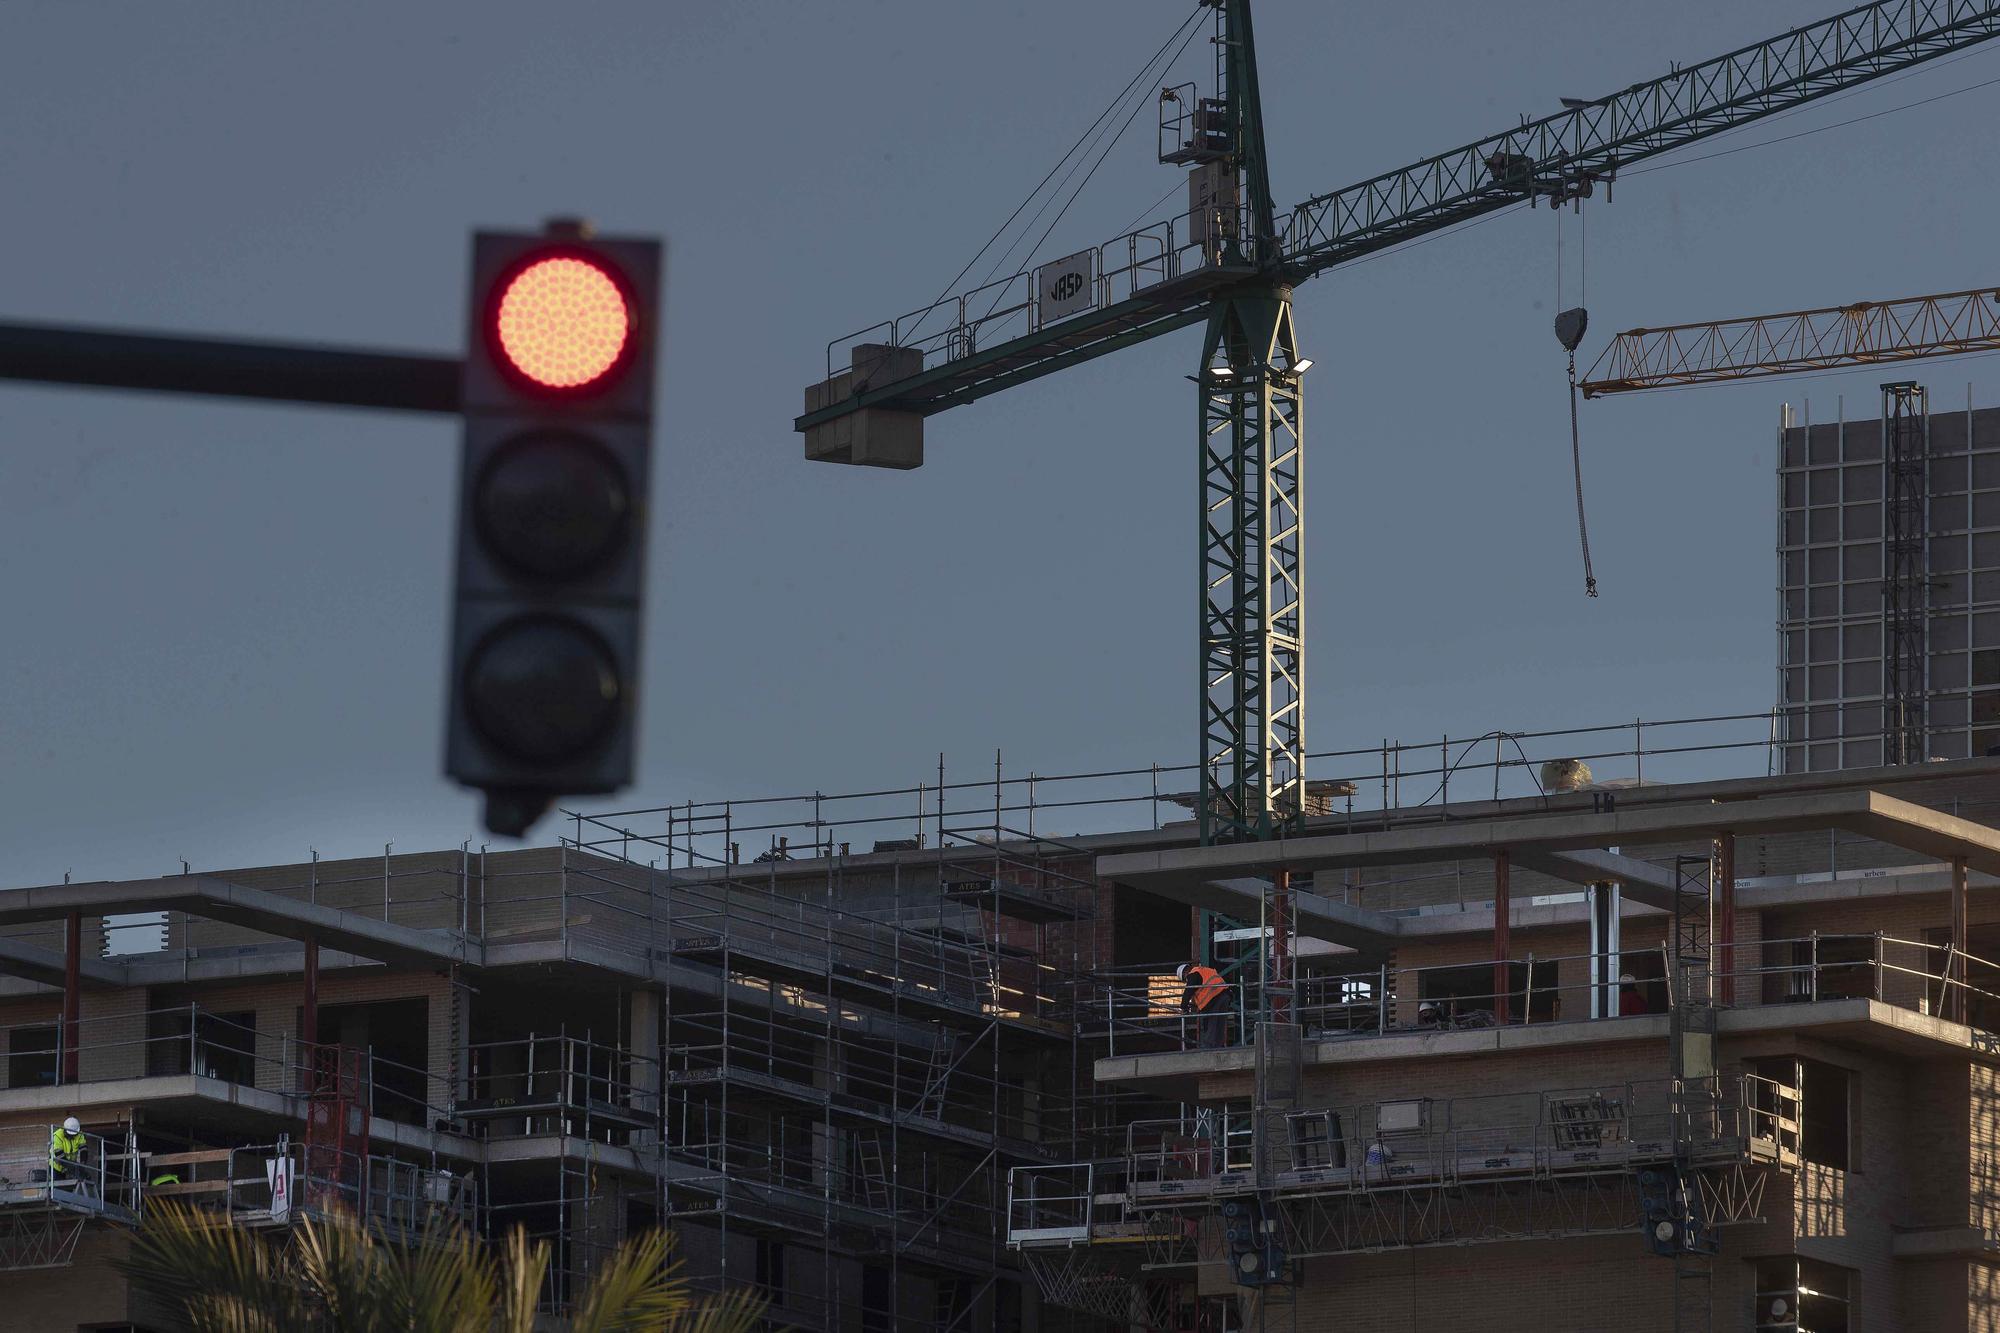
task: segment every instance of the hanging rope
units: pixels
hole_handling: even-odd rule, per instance
[[[1574,349],[1568,354],[1568,376],[1570,392],[1570,418],[1572,442],[1572,455],[1578,525],[1587,596],[1593,598],[1599,596],[1593,571],[1588,538],[1580,454],[1580,435],[1578,421],[1578,400]]]
[[[1564,308],[1562,302],[1564,273],[1562,211],[1558,200],[1555,209],[1558,221],[1556,239],[1556,302],[1558,310],[1554,323],[1556,335],[1567,353],[1573,474],[1580,544],[1585,578],[1586,596],[1593,598],[1598,596],[1589,547],[1581,465],[1575,352],[1587,329],[1587,228],[1580,202],[1575,206],[1579,216],[1580,241],[1579,304],[1573,308]]]

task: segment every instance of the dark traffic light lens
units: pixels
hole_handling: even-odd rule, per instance
[[[471,721],[492,745],[520,761],[545,765],[575,758],[595,748],[613,730],[623,706],[623,690],[612,656],[598,636],[577,622],[552,616],[523,616],[499,624],[476,647],[466,665],[464,694]]]
[[[551,580],[571,579],[587,574],[613,557],[626,539],[631,500],[625,471],[605,448],[585,435],[551,429],[520,436],[501,447],[488,462],[475,483],[474,512],[480,535],[492,555],[522,575]]]

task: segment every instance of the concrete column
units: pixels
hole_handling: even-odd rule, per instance
[[[80,913],[73,911],[67,914],[65,925],[65,971],[62,1000],[60,1045],[61,1054],[60,1083],[71,1086],[79,1081],[80,1005],[80,969],[81,923]]]
[[[661,1030],[662,994],[648,989],[628,991],[628,1012],[626,1044],[633,1058],[631,1080],[633,1084],[634,1110],[656,1115],[660,1112],[661,1076]],[[634,1146],[650,1145],[654,1140],[654,1131],[648,1130],[634,1136]]]
[[[1614,881],[1590,885],[1585,892],[1589,909],[1591,998],[1589,1016],[1593,1018],[1616,1016],[1618,1009],[1618,979],[1621,965],[1620,908],[1619,886]]]
[[[309,937],[304,942],[302,1009],[300,1024],[300,1036],[310,1058],[310,1051],[319,1041],[319,949],[316,939]]]
[[[1510,991],[1511,869],[1509,852],[1502,847],[1493,853],[1495,885],[1493,940],[1494,976],[1494,1014],[1496,1023],[1503,1026],[1510,1022]]]

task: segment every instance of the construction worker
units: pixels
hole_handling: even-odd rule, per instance
[[[1188,963],[1178,966],[1176,974],[1186,989],[1182,1003],[1183,1012],[1195,1014],[1197,1018],[1199,1046],[1203,1049],[1221,1048],[1227,1044],[1228,1005],[1228,987],[1219,971],[1204,964]]]
[[[87,1145],[78,1118],[71,1116],[52,1129],[49,1152],[50,1183],[56,1187],[73,1187],[81,1181],[81,1159]]]

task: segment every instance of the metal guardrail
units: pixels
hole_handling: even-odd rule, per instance
[[[1274,1007],[1285,1007],[1310,1038],[1494,1027],[1501,993],[1491,989],[1492,962],[1476,961],[1335,974],[1306,973],[1283,987],[1269,987]],[[1203,1016],[1220,1013],[1226,1041],[1212,1041],[1217,1025],[1209,1026],[1210,1045],[1245,1045],[1264,1009],[1266,987],[1254,975],[1229,978],[1225,997],[1200,1014],[1183,1008],[1186,986],[1175,977],[1173,964],[1098,972],[1081,983],[1089,994],[1077,1004],[1084,1034],[1106,1039],[1109,1054],[1116,1054],[1121,1039],[1128,1050],[1194,1049],[1204,1044]],[[1665,947],[1598,955],[1521,956],[1508,961],[1520,981],[1506,993],[1510,1024],[1543,1023],[1590,1017],[1594,992],[1606,1017],[1665,1011],[1671,998]],[[1638,974],[1630,987],[1616,980],[1628,971]],[[1450,980],[1448,991],[1435,988],[1432,980]],[[1593,962],[1601,979],[1589,980]]]
[[[669,1191],[717,1198],[725,1210],[750,1201],[818,1226],[829,1213],[858,1212],[892,1222],[906,1238],[944,1234],[990,1243],[992,1222],[1002,1202],[984,1192],[985,1171],[963,1169],[948,1158],[904,1141],[903,1156],[892,1160],[890,1131],[849,1130],[823,1141],[821,1147],[790,1148],[769,1140],[767,1120],[757,1113],[725,1112],[717,1104],[677,1104],[672,1108],[665,1152]]]
[[[565,1034],[531,1034],[524,1038],[471,1044],[466,1051],[466,1096],[453,1107],[455,1119],[480,1122],[493,1137],[559,1130],[597,1139],[658,1124],[662,1103],[660,1061],[624,1049]]]
[[[1298,1191],[1444,1185],[1510,1176],[1543,1176],[1629,1169],[1635,1163],[1681,1156],[1746,1158],[1790,1166],[1797,1158],[1798,1090],[1755,1075],[1739,1074],[1696,1080],[1657,1079],[1449,1099],[1406,1098],[1293,1111],[1286,1116],[1287,1141],[1277,1147],[1274,1185]],[[1255,1189],[1249,1109],[1220,1108],[1196,1117],[1131,1124],[1123,1170],[1125,1192],[1134,1201]]]
[[[864,345],[884,345],[921,351],[926,368],[971,356],[982,348],[1035,332],[1057,320],[1047,315],[1035,278],[1043,265],[1035,265],[955,296],[951,296],[829,341],[826,364],[829,379],[851,368],[853,347]],[[1063,319],[1083,310],[1101,310],[1171,282],[1213,268],[1221,262],[1226,236],[1242,250],[1251,250],[1249,210],[1244,206],[1186,213],[1140,227],[1079,253],[1088,256],[1090,301],[1079,305],[1072,294]]]
[[[85,1128],[82,1134],[84,1145],[80,1155],[57,1171],[53,1156],[54,1124],[39,1126],[37,1145],[0,1153],[0,1209],[31,1207],[58,1207],[77,1212],[112,1215],[130,1221],[142,1204],[142,1184],[137,1173],[138,1156],[129,1126],[112,1136]]]
[[[287,1138],[271,1143],[142,1155],[145,1200],[173,1199],[192,1206],[217,1209],[243,1225],[287,1225],[304,1217],[323,1215],[336,1205],[373,1225],[401,1234],[416,1234],[444,1219],[470,1224],[479,1216],[478,1182],[472,1175],[380,1155],[340,1154],[341,1167],[330,1176],[311,1175],[302,1142]],[[273,1164],[283,1162],[290,1201],[274,1208]]]
[[[769,1078],[830,1099],[836,1106],[869,1107],[907,1122],[916,1120],[1030,1141],[1069,1121],[1072,1100],[1057,1089],[1037,1089],[1031,1095],[1003,1076],[995,1082],[992,1048],[981,1039],[943,1025],[930,1029],[928,1047],[892,1038],[841,1038],[843,1053],[835,1073],[813,1031],[775,1010],[742,1011],[677,1012],[668,1018],[668,1084],[682,1092],[726,1077]]]
[[[1128,1125],[1125,1152],[1118,1161],[1016,1167],[1009,1178],[1008,1241],[1013,1248],[1075,1245],[1126,1236],[1108,1228],[1180,1202],[1203,1206],[1217,1197],[1268,1189],[1287,1194],[1454,1188],[1489,1182],[1629,1172],[1642,1163],[1678,1158],[1706,1164],[1798,1165],[1799,1091],[1773,1080],[1743,1073],[1695,1080],[1655,1079],[1447,1099],[1409,1098],[1301,1109],[1287,1114],[1263,1183],[1256,1178],[1253,1111],[1244,1105],[1211,1108],[1164,1120],[1136,1121]]]
[[[1088,854],[1068,849],[1062,838],[1192,821],[1186,804],[1200,783],[1196,764],[1168,764],[1063,774],[1006,775],[997,762],[980,779],[952,780],[941,765],[938,781],[857,791],[692,800],[678,805],[594,812],[569,811],[572,847],[617,860],[658,861],[667,871],[736,865],[753,854],[787,861],[863,854],[877,843],[932,850],[947,863],[994,856],[996,839],[1013,839],[1051,863]],[[1622,785],[1768,775],[1777,769],[1786,709],[1539,730],[1498,730],[1412,743],[1398,741],[1308,753],[1308,781],[1351,784],[1328,813],[1336,815],[1542,795],[1541,768],[1551,761],[1581,761],[1598,781]],[[1083,879],[1056,889],[1090,887]]]
[[[1873,934],[1816,934],[1727,945],[1737,957],[1715,966],[1690,969],[1689,979],[1710,1001],[1732,991],[1725,1008],[1866,998],[2000,1032],[2000,964],[1952,950],[1951,946]],[[1500,995],[1491,988],[1492,961],[1473,961],[1342,974],[1305,974],[1268,997],[1289,1010],[1309,1039],[1495,1027]],[[1666,1012],[1672,1003],[1676,969],[1665,945],[1608,955],[1521,956],[1508,962],[1519,983],[1506,993],[1509,1026],[1578,1021]],[[1152,967],[1095,973],[1080,983],[1087,993],[1077,1004],[1082,1032],[1107,1041],[1107,1053],[1197,1049],[1205,1045],[1201,1016],[1181,1007],[1186,990],[1168,963]],[[1222,1012],[1220,1047],[1247,1045],[1266,998],[1258,977],[1236,976],[1215,1008]],[[1588,980],[1594,962],[1601,980]],[[1430,983],[1449,980],[1448,990]]]

